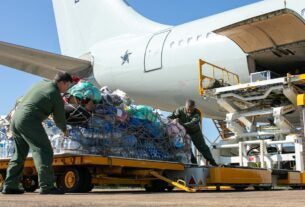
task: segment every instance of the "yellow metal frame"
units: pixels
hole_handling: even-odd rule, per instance
[[[239,77],[237,74],[231,72],[224,68],[219,67],[213,64],[207,62],[203,60],[199,59],[198,64],[199,82],[199,92],[201,96],[203,96],[205,92],[205,89],[203,85],[203,81],[206,79],[211,80],[216,80],[215,76],[215,72],[216,70],[221,71],[223,83],[230,83],[230,74],[233,78],[232,83],[237,84],[241,83],[240,82]],[[203,65],[208,65],[212,67],[212,77],[205,75],[203,69]]]
[[[299,74],[299,79],[305,81],[305,74],[301,74],[300,76]]]
[[[262,169],[254,169],[240,168],[218,167],[214,167],[209,169],[209,176],[207,179],[207,185],[215,185],[219,184],[223,185],[234,184],[271,184],[272,182],[272,178],[271,171],[266,170]]]
[[[301,184],[301,173],[299,172],[288,172],[287,177],[286,179],[278,179],[277,182],[278,185],[297,185]]]
[[[90,155],[81,156],[77,155],[55,155],[53,161],[53,166],[56,167],[76,165],[108,166],[127,167],[133,168],[150,169],[167,170],[184,171],[184,165],[180,163],[176,163],[163,161],[139,160],[113,157],[106,157]],[[34,168],[34,163],[31,157],[26,159],[24,167],[27,168]],[[7,169],[9,160],[7,159],[5,160],[0,160],[0,170]]]
[[[297,97],[297,105],[300,106],[305,106],[305,94],[299,94]]]
[[[301,185],[305,185],[305,172],[301,172],[300,175]]]

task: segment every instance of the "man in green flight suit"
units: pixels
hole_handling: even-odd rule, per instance
[[[24,193],[24,190],[19,188],[20,180],[21,180],[24,163],[30,149],[31,149],[34,162],[38,174],[40,190],[40,194],[64,194],[63,190],[54,187],[54,175],[52,166],[53,158],[53,149],[46,133],[42,125],[42,123],[48,116],[52,114],[57,127],[61,129],[66,137],[68,134],[66,126],[66,121],[64,108],[64,104],[61,93],[65,93],[72,83],[72,78],[70,74],[63,72],[58,72],[53,81],[43,81],[33,86],[22,99],[16,110],[11,122],[11,130],[13,135],[15,150],[14,154],[11,160],[10,160],[5,181],[2,192],[4,194],[20,194]]]
[[[201,119],[201,115],[200,111],[196,108],[195,107],[195,102],[192,100],[187,100],[185,106],[181,107],[180,107],[173,112],[168,118],[172,119],[176,122],[181,123],[179,124],[183,125],[186,130],[186,131],[190,136],[193,143],[198,150],[204,157],[206,159],[207,159],[212,166],[217,166],[217,164],[212,156],[212,155],[209,148],[206,144],[203,137],[200,125]],[[197,163],[197,162],[192,152],[192,161],[193,163]]]

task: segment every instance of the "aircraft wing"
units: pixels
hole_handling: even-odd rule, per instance
[[[288,9],[283,9],[254,17],[249,19],[245,19],[233,24],[218,29],[214,31],[215,33],[226,36],[233,41],[239,45],[242,50],[246,53],[251,53],[259,51],[268,49],[272,49],[276,50],[280,46],[282,46],[305,41],[305,23],[303,18],[297,13],[292,10]]]
[[[12,44],[0,41],[0,64],[20,70],[29,73],[49,79],[53,79],[55,75],[58,71],[65,71],[71,74],[77,75],[82,78],[86,77],[90,75],[92,71],[92,66],[90,61],[74,58],[66,56],[43,51],[25,47]]]

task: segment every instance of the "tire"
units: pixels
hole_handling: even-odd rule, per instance
[[[37,189],[39,185],[38,182],[38,177],[36,176],[24,176],[22,182],[23,187],[26,192],[35,192]]]
[[[172,192],[175,187],[170,185],[166,187],[166,191],[168,192]]]
[[[267,191],[272,189],[272,186],[254,186],[254,190],[259,191]]]
[[[80,191],[83,186],[83,181],[84,181],[82,169],[80,168],[72,167],[74,168],[69,168],[64,171],[64,173],[57,177],[57,186],[58,188],[62,188],[65,192],[70,193],[75,193],[80,192]]]
[[[294,190],[302,190],[303,188],[303,186],[292,185],[294,186],[289,186]]]
[[[235,185],[230,187],[232,187],[232,188],[238,191],[243,191],[249,186],[247,185]]]
[[[91,180],[91,175],[90,171],[86,168],[82,168],[81,171],[82,184],[79,189],[78,192],[83,193],[87,193],[91,191],[93,189],[94,185],[92,185]]]
[[[5,179],[6,175],[5,171],[1,171],[3,172],[0,172],[0,193],[2,191]]]
[[[161,180],[155,180],[153,181],[152,181],[150,185],[148,185],[144,186],[145,190],[148,192],[165,192],[166,188],[167,190],[169,186],[167,185],[169,184]]]

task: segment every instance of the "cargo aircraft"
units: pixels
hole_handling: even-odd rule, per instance
[[[198,90],[200,79],[198,65],[199,59],[226,69],[231,74],[235,74],[241,83],[248,82],[250,73],[267,70],[283,75],[289,72],[299,71],[305,71],[305,0],[266,0],[176,26],[160,24],[143,17],[130,7],[126,1],[122,0],[53,0],[53,4],[62,55],[47,52],[0,41],[0,64],[49,79],[53,78],[57,71],[66,71],[91,81],[100,86],[106,86],[123,89],[138,103],[150,105],[166,110],[172,111],[176,107],[184,103],[186,98],[192,98],[202,110],[205,117],[217,119],[222,118],[224,114],[213,99],[204,98],[200,95]]]

